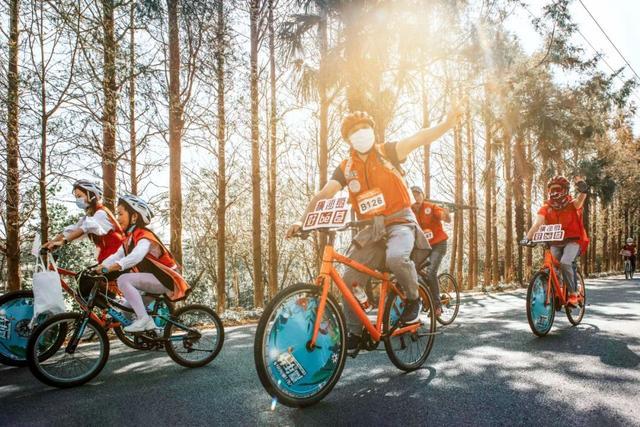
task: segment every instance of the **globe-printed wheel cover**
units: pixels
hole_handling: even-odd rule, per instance
[[[296,293],[281,302],[272,315],[269,324],[270,330],[266,330],[265,351],[265,360],[268,372],[274,385],[286,394],[296,398],[302,398],[313,395],[324,387],[338,367],[341,348],[341,340],[338,320],[327,303],[316,343],[316,348],[311,351],[307,350],[307,344],[312,337],[319,299],[316,295],[305,293]]]
[[[547,305],[547,289],[548,285],[542,276],[538,276],[535,281],[532,288],[530,305],[532,321],[536,330],[540,331],[544,331],[548,329],[550,325],[551,317],[554,306],[553,301],[550,301]]]

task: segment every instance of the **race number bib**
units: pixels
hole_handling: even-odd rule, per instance
[[[561,224],[541,225],[539,229],[534,235],[532,242],[541,242],[560,241],[564,240],[564,231]]]
[[[379,189],[372,189],[361,194],[357,198],[358,209],[361,215],[375,215],[384,211],[386,207],[385,199],[382,193]]]
[[[427,240],[429,240],[433,239],[434,235],[432,231],[433,230],[428,229],[424,231],[424,234]]]
[[[344,226],[347,222],[349,217],[349,211],[346,197],[338,197],[340,198],[328,199],[318,201],[313,211],[308,213],[303,224],[303,230],[308,231],[320,229],[337,228]]]

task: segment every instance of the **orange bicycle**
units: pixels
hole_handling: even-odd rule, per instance
[[[533,276],[528,287],[526,300],[527,316],[530,327],[534,334],[541,337],[546,335],[551,329],[555,318],[555,312],[560,310],[564,307],[568,319],[572,325],[578,325],[584,317],[586,305],[586,294],[584,280],[577,268],[576,261],[574,267],[575,280],[579,297],[577,306],[568,305],[568,286],[562,284],[556,271],[560,265],[559,261],[553,256],[550,249],[549,242],[538,241],[527,245],[533,247],[539,244],[544,245],[544,259],[542,267]]]
[[[264,387],[273,397],[275,401],[291,407],[304,407],[318,402],[330,392],[339,379],[345,364],[347,355],[345,318],[339,304],[329,291],[332,282],[336,284],[339,291],[364,325],[363,345],[365,350],[374,350],[382,340],[387,353],[395,366],[404,371],[411,371],[419,368],[426,361],[434,342],[436,322],[431,300],[427,289],[419,285],[419,293],[424,307],[421,313],[419,322],[406,325],[399,321],[405,305],[406,297],[389,272],[373,270],[335,251],[333,246],[336,232],[361,227],[369,222],[363,221],[350,223],[341,228],[327,231],[327,244],[324,249],[320,272],[315,284],[297,284],[280,291],[267,306],[258,324],[254,346],[254,355],[257,372]],[[375,322],[371,320],[335,267],[335,262],[346,265],[380,281],[379,297]]]

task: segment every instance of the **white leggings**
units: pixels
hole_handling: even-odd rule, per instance
[[[166,293],[167,289],[152,273],[127,273],[120,275],[117,279],[117,286],[124,295],[125,299],[130,303],[138,319],[146,317],[147,313],[140,291],[148,292],[158,294]]]

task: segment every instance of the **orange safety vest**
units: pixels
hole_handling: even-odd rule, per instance
[[[175,260],[169,251],[152,231],[145,228],[140,228],[136,227],[128,236],[128,245],[123,243],[125,254],[129,254],[141,239],[146,239],[160,246],[162,253],[159,259],[149,252],[143,261],[131,269],[136,272],[146,272],[154,274],[163,285],[171,291],[167,293],[171,301],[178,301],[187,297],[190,287],[178,271],[178,266]]]
[[[412,206],[413,211],[420,226],[423,231],[428,238],[430,245],[433,246],[448,239],[448,236],[444,230],[441,218],[443,214],[443,209],[435,204],[425,201],[419,206],[416,205]]]
[[[561,224],[565,234],[565,239],[574,240],[578,240],[581,248],[581,253],[584,253],[589,243],[589,239],[583,224],[582,208],[576,210],[576,208],[572,201],[563,208],[558,210],[554,209],[546,202],[537,214],[544,215],[546,224]]]
[[[353,149],[349,158],[342,161],[340,167],[344,175],[349,193],[350,202],[355,208],[359,220],[370,219],[377,215],[389,216],[403,209],[411,208],[411,200],[408,189],[401,174],[384,154],[383,144],[379,144],[374,147],[364,162]],[[371,192],[377,192],[382,193],[385,202],[384,209],[378,212],[367,214],[362,214],[360,203],[365,196]]]

